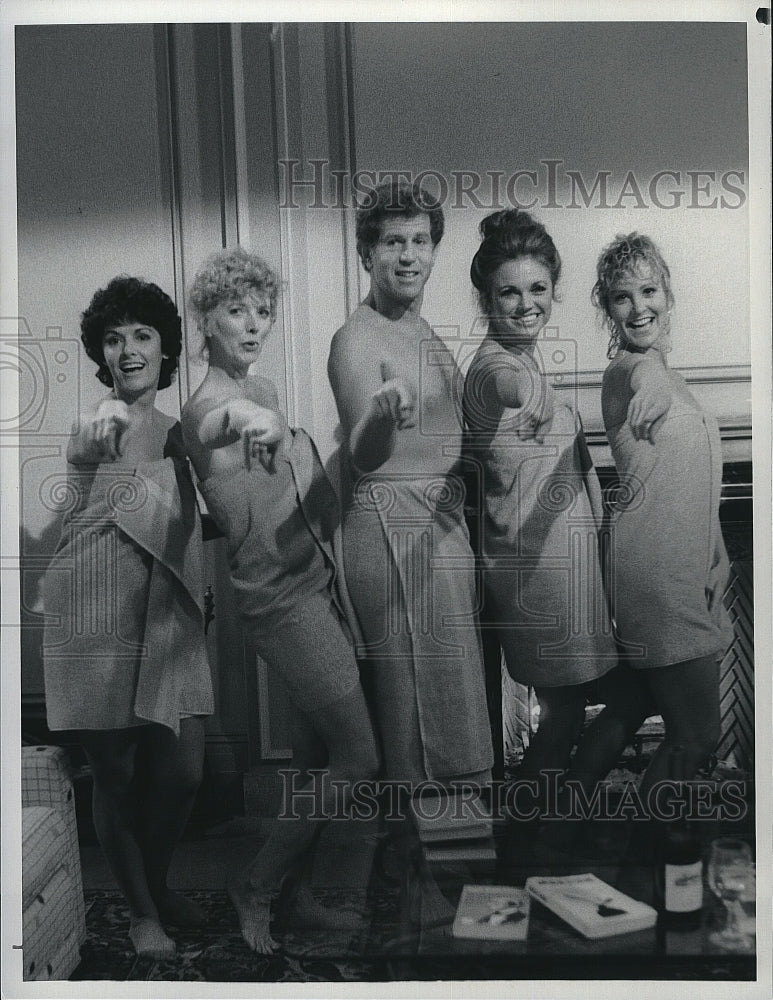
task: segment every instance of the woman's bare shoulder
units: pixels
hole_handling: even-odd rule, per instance
[[[175,425],[179,423],[178,419],[154,408],[154,419],[156,420],[157,424],[166,435]]]
[[[249,398],[258,405],[274,408],[278,408],[279,402],[277,389],[275,383],[269,378],[256,373],[250,377],[248,384]]]
[[[220,384],[208,373],[200,385],[184,405],[181,414],[181,420],[184,431],[199,424],[210,411],[226,402],[233,397],[227,384]]]
[[[646,356],[642,354],[629,351],[619,351],[610,361],[605,370],[603,376],[603,384],[610,384],[619,380],[630,379],[633,372],[642,362]]]
[[[213,402],[221,403],[231,398],[236,398],[241,394],[238,385],[226,375],[222,375],[217,371],[210,369],[201,383],[185,405],[184,410],[190,407],[196,409]]]
[[[470,365],[470,370],[484,370],[488,372],[505,372],[510,371],[516,374],[526,374],[534,378],[540,378],[541,374],[535,363],[525,353],[512,353],[492,338],[486,337],[479,346]]]

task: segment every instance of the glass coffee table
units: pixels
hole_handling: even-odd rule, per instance
[[[523,942],[454,938],[452,926],[459,897],[465,884],[523,886],[529,875],[563,875],[590,872],[636,899],[652,904],[652,864],[623,856],[610,845],[580,857],[551,857],[519,847],[517,832],[499,827],[496,832],[497,857],[489,860],[428,862],[418,836],[408,820],[381,831],[367,890],[368,928],[347,943],[347,955],[369,963],[377,980],[572,980],[683,980],[755,981],[757,955],[720,952],[711,944],[710,935],[723,918],[723,910],[706,885],[700,925],[688,930],[668,930],[660,926],[590,941],[536,901],[532,901],[527,938]],[[748,906],[748,918],[753,924],[753,906]]]

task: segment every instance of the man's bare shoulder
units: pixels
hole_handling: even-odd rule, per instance
[[[335,334],[333,340],[348,340],[359,336],[371,334],[378,330],[384,321],[373,309],[361,304],[354,310]]]
[[[381,327],[380,318],[372,309],[360,305],[347,319],[343,325],[337,330],[332,339],[330,349],[330,359],[339,359],[346,356],[351,357],[356,354],[360,354],[370,345],[376,346],[383,341],[383,330],[379,331]]]

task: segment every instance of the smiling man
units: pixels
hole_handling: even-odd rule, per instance
[[[425,285],[431,274],[444,226],[442,206],[421,187],[400,181],[378,186],[357,216],[358,253],[370,277],[370,293],[332,339],[328,371],[347,445],[353,482],[347,505],[343,529],[345,576],[364,644],[365,677],[381,737],[386,778],[417,783],[430,779],[445,783],[452,779],[487,781],[493,758],[479,639],[475,623],[476,603],[472,556],[463,514],[464,490],[460,475],[461,423],[453,392],[459,375],[453,357],[420,314]]]

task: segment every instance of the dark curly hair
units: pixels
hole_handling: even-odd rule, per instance
[[[379,239],[381,232],[381,225],[387,216],[411,218],[425,213],[429,218],[431,239],[434,247],[438,245],[444,233],[444,215],[440,202],[417,182],[410,183],[403,179],[391,179],[383,182],[370,191],[357,208],[356,223],[357,250],[363,263],[367,262],[368,255]]]
[[[478,293],[481,307],[486,313],[490,312],[490,294],[492,277],[503,263],[522,257],[533,257],[546,267],[550,274],[554,290],[561,275],[561,258],[555,245],[543,224],[534,219],[528,212],[517,209],[496,211],[483,219],[479,226],[482,242],[473,258],[470,269],[470,278]]]
[[[87,354],[98,366],[96,377],[108,387],[113,387],[113,380],[104,358],[102,342],[107,328],[130,322],[144,323],[152,327],[160,334],[163,355],[158,388],[163,389],[171,385],[182,347],[182,324],[175,303],[158,285],[134,277],[118,276],[110,281],[106,287],[97,291],[81,317],[81,339]]]

